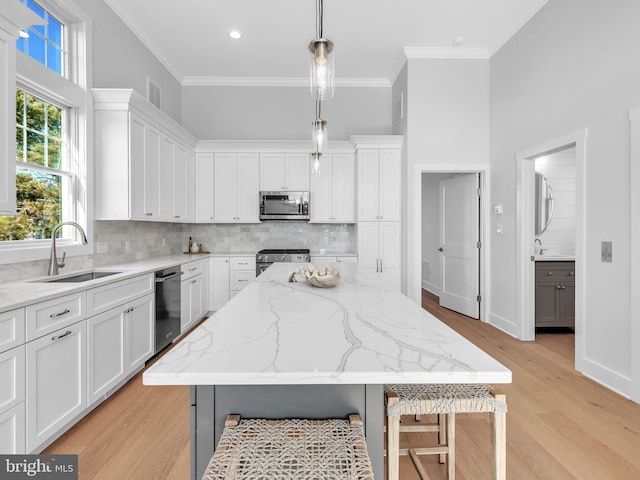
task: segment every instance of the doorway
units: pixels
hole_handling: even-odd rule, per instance
[[[587,131],[582,130],[521,152],[516,155],[517,167],[517,242],[516,250],[517,260],[517,310],[520,321],[519,339],[531,341],[535,340],[535,258],[540,247],[534,243],[535,235],[534,229],[535,207],[535,160],[575,147],[575,328],[575,356],[577,369],[583,354],[582,342],[583,334],[582,322],[584,307],[584,275],[583,270],[584,260],[584,211],[585,199],[584,176]]]
[[[476,319],[484,318],[482,299],[483,276],[482,245],[482,190],[483,176],[481,172],[441,171],[421,171],[421,226],[420,230],[421,268],[420,283],[422,288],[438,297],[441,306]]]

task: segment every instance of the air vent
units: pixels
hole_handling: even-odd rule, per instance
[[[161,108],[161,91],[158,85],[153,82],[148,76],[147,79],[147,97],[150,102],[159,109]]]

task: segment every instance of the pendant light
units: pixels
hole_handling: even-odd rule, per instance
[[[316,114],[315,119],[312,123],[312,132],[313,152],[318,153],[323,153],[326,151],[328,143],[327,122],[321,118],[321,100],[316,100]]]
[[[311,54],[310,75],[310,92],[313,99],[320,100],[333,97],[334,93],[335,74],[334,71],[334,57],[333,53],[334,45],[330,40],[323,38],[323,0],[316,0],[316,38],[309,43],[309,50]]]
[[[318,174],[320,169],[320,161],[322,154],[323,153],[315,152],[311,154],[312,166],[312,173],[314,174]]]

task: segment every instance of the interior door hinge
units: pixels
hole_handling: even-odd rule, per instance
[[[481,247],[481,243],[479,240],[477,243],[477,249],[480,249]]]
[[[481,195],[481,188],[477,188],[477,196],[480,197]]]
[[[477,302],[481,302],[481,295],[477,295],[476,300],[477,298]]]

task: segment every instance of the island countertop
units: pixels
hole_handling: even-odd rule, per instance
[[[511,371],[398,291],[384,287],[377,279],[375,274],[357,264],[340,264],[341,279],[337,286],[330,288],[317,288],[303,282],[290,284],[287,279],[295,267],[286,263],[275,263],[218,311],[183,339],[144,373],[143,382],[147,385],[259,385],[336,384],[445,383],[479,383],[498,384],[511,382]]]

